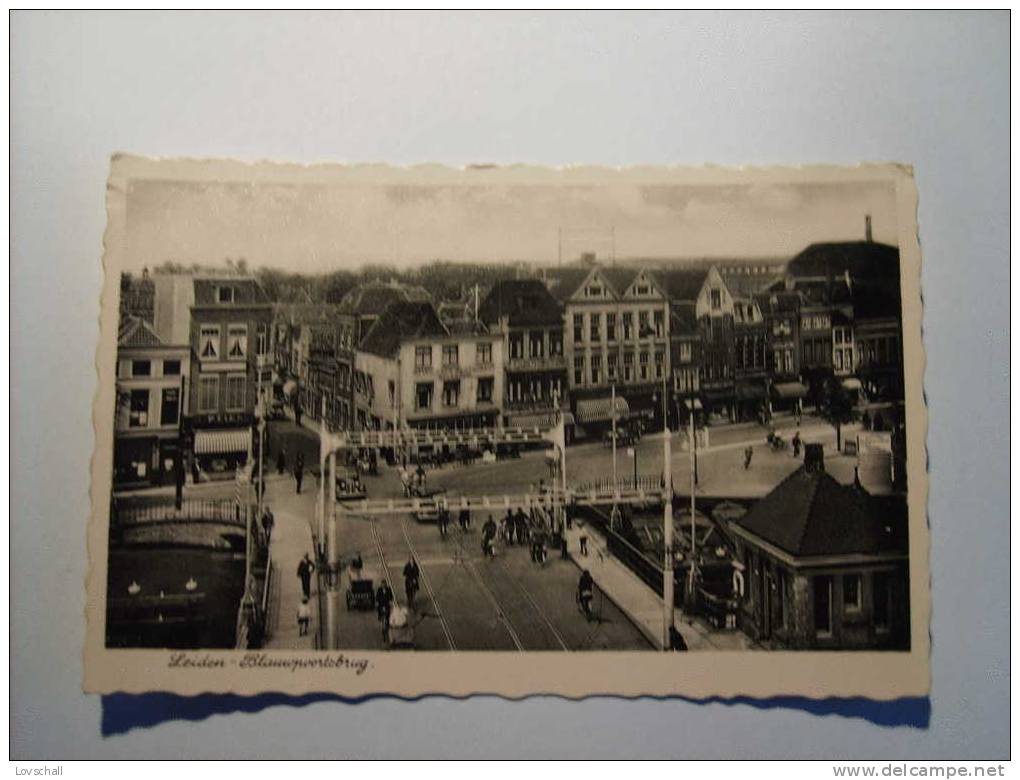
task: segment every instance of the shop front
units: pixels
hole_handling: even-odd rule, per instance
[[[774,412],[784,411],[789,412],[802,411],[803,399],[808,395],[808,387],[800,381],[775,382],[771,387],[771,401]]]
[[[736,421],[739,422],[755,420],[764,421],[768,416],[766,387],[763,380],[748,380],[736,382]]]
[[[233,479],[238,467],[245,465],[253,445],[251,427],[242,428],[204,428],[194,430],[192,479],[203,480]]]

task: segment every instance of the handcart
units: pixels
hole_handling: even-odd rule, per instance
[[[414,634],[414,628],[410,621],[410,615],[407,609],[395,604],[392,609],[389,618],[388,637],[390,649],[414,649],[415,645]]]
[[[374,610],[376,605],[374,584],[372,579],[359,579],[350,581],[346,596],[347,610]]]

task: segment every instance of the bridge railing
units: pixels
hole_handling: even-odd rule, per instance
[[[662,480],[660,475],[638,475],[636,480],[631,476],[622,476],[617,478],[614,485],[614,480],[610,477],[586,481],[570,486],[573,491],[579,494],[611,494],[615,492],[632,491],[641,491],[654,492],[662,490]]]
[[[126,526],[165,522],[213,522],[229,524],[245,527],[245,520],[242,506],[231,500],[209,500],[187,499],[182,502],[181,508],[177,509],[173,502],[143,505],[125,505],[114,502],[111,511],[111,525]]]

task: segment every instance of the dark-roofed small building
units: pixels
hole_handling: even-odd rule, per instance
[[[786,478],[741,518],[729,524],[743,570],[738,625],[756,641],[788,649],[909,649],[910,625],[906,499],[902,496],[871,496],[858,485],[842,485],[825,472],[820,446],[809,445],[805,465]]]

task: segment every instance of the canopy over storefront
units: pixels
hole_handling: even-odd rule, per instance
[[[787,382],[785,383],[776,383],[772,385],[773,396],[782,399],[798,399],[807,396],[808,389],[805,385],[799,382]]]
[[[220,429],[218,430],[196,430],[195,435],[195,443],[194,450],[196,455],[208,455],[247,452],[251,441],[251,432],[247,429]]]
[[[576,413],[576,421],[581,424],[604,422],[611,422],[613,415],[613,405],[612,398],[607,396],[602,398],[582,400],[577,402]],[[630,414],[630,408],[626,399],[617,395],[615,409],[617,419]]]
[[[849,391],[859,391],[862,387],[861,381],[853,376],[842,381],[842,387]]]
[[[689,411],[699,411],[703,409],[703,404],[699,398],[686,398],[681,400],[685,409]]]
[[[766,396],[766,390],[764,384],[750,383],[740,383],[736,385],[736,393],[739,400],[763,400]]]

